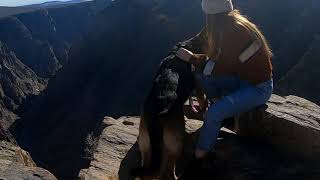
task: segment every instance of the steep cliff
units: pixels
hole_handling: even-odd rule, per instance
[[[5,44],[0,41],[0,123],[5,129],[9,128],[16,118],[15,112],[17,112],[19,105],[23,104],[29,96],[37,95],[43,90],[47,82],[40,78],[29,68],[20,61],[16,56]]]
[[[115,116],[123,114],[137,114],[140,110],[140,105],[152,79],[153,74],[156,70],[160,61],[175,43],[193,36],[200,30],[203,20],[202,13],[199,4],[192,0],[184,1],[188,5],[177,10],[171,1],[134,1],[121,0],[115,1],[96,18],[95,24],[81,42],[75,46],[69,62],[55,77],[51,79],[49,85],[42,98],[38,99],[34,106],[30,108],[23,118],[13,127],[16,136],[23,147],[27,148],[36,160],[50,169],[59,177],[67,178],[77,175],[80,168],[88,164],[84,150],[86,146],[85,140],[86,136],[99,126],[102,117],[108,114]],[[191,29],[189,23],[194,25]],[[105,21],[109,23],[100,23]]]
[[[59,8],[42,8],[36,11],[2,18],[0,18],[0,40],[7,44],[10,49],[15,52],[17,56],[23,63],[31,68],[38,76],[46,78],[52,77],[59,69],[63,65],[69,60],[69,51],[73,42],[79,39],[84,31],[86,33],[87,28],[97,13],[108,4],[108,0],[104,0],[99,5],[94,2],[87,2],[66,6],[59,6]]]
[[[140,113],[140,106],[153,78],[161,59],[167,55],[171,47],[177,42],[190,38],[200,31],[204,21],[199,2],[192,0],[184,0],[184,6],[181,6],[181,1],[134,0],[116,0],[95,17],[95,21],[79,43],[72,45],[70,56],[65,66],[50,81],[47,90],[24,113],[23,118],[16,122],[12,129],[20,145],[30,151],[36,162],[46,167],[60,178],[70,179],[78,175],[78,171],[90,163],[86,150],[92,146],[87,143],[88,134],[95,133],[105,115],[116,117],[123,115],[136,115]],[[274,61],[275,67],[275,80],[280,79],[285,73],[299,62],[300,53],[305,54],[304,45],[308,44],[309,31],[304,29],[287,34],[287,26],[299,23],[299,26],[310,25],[301,15],[300,20],[296,22],[301,6],[300,1],[273,3],[280,5],[275,8],[267,1],[248,1],[246,5],[244,1],[239,5],[260,24],[270,40],[275,53]],[[180,42],[172,51],[173,53],[179,46],[185,46],[196,52],[196,47],[189,47],[191,41]],[[316,1],[304,1],[309,11],[315,8],[311,5]],[[292,62],[284,58],[286,54],[293,59]],[[313,18],[316,11],[312,11],[311,15],[306,19]],[[290,9],[287,11],[281,11],[286,8]],[[282,40],[285,36],[287,41]],[[270,12],[274,13],[271,17]]]
[[[46,87],[47,79],[53,76],[62,66],[68,62],[70,50],[73,42],[76,42],[86,30],[95,15],[105,7],[108,6],[108,0],[102,0],[98,2],[89,2],[77,4],[81,1],[73,1],[77,5],[63,6],[48,9],[42,8],[39,10],[13,16],[0,18],[0,60],[1,64],[0,79],[0,91],[1,97],[0,102],[0,121],[7,129],[21,113],[24,109],[28,109],[35,95],[37,95]]]

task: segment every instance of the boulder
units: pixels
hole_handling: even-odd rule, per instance
[[[251,139],[254,138],[269,144],[274,148],[291,158],[301,159],[309,161],[316,161],[320,162],[320,107],[316,104],[305,99],[295,96],[289,96],[283,97],[273,94],[269,101],[266,104],[251,111],[243,114],[238,117],[240,122],[237,128],[237,134],[244,136],[249,136]],[[185,105],[184,110],[187,117],[195,119],[202,120],[200,116],[192,111],[188,101]],[[231,124],[229,119],[223,123],[229,127],[233,125],[233,121]],[[199,105],[195,102],[196,107]]]
[[[14,138],[9,131],[4,128],[3,127],[1,123],[0,126],[0,141],[4,141],[9,142],[13,144],[17,144]]]
[[[102,179],[111,179],[109,180],[117,179],[124,174],[127,178],[123,179],[128,179],[128,173],[129,168],[122,169],[125,173],[118,175],[118,172],[120,172],[122,159],[124,159],[127,154],[136,154],[133,156],[127,156],[132,159],[123,161],[129,163],[122,166],[126,166],[135,167],[139,162],[139,154],[136,142],[138,134],[139,118],[135,117],[128,118],[124,117],[117,120],[109,117],[106,117],[103,122],[103,126],[107,127],[103,130],[98,143],[98,145],[94,153],[93,161],[91,161],[89,168],[81,170],[79,175],[80,179]],[[128,151],[131,150],[131,152]]]
[[[36,165],[29,154],[29,153],[21,149],[21,148],[14,144],[3,140],[4,141],[0,141],[0,179],[7,180],[13,179],[16,180],[28,179],[33,180],[56,180],[56,178],[48,171],[44,169],[37,167]]]
[[[3,128],[0,123],[0,180],[18,180],[23,179],[38,180],[57,180],[50,172],[46,170],[36,166],[36,164],[31,157],[28,152],[27,152],[22,149],[17,145],[15,140],[12,136],[7,130]]]
[[[227,129],[222,128],[219,139],[216,145],[216,149],[217,155],[215,160],[211,159],[208,160],[214,162],[207,174],[209,179],[228,179],[232,180],[239,179],[243,180],[250,179],[309,179],[311,180],[320,178],[320,169],[318,163],[309,164],[284,156],[272,147],[261,141],[248,137],[242,137]],[[111,180],[115,179],[126,180],[130,178],[128,173],[131,168],[139,166],[140,162],[140,155],[136,142],[138,134],[139,121],[139,117],[123,117],[116,120],[106,116],[102,125],[104,128],[100,137],[90,165],[87,169],[82,169],[79,174],[79,178],[83,180]],[[186,119],[186,132],[185,145],[183,155],[176,168],[176,173],[179,177],[188,165],[193,152],[198,133],[198,129],[202,126],[202,122],[197,120]],[[199,179],[199,176],[195,177],[189,176],[189,179]],[[204,174],[201,172],[195,172],[195,174]]]

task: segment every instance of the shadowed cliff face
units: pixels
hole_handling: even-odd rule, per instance
[[[0,21],[0,27],[3,27],[0,35],[0,39],[8,45],[15,52],[16,52],[18,57],[22,59],[23,63],[30,67],[38,74],[43,77],[48,77],[59,69],[59,62],[50,43],[47,41],[41,41],[34,39],[30,30],[17,17],[10,17]]]
[[[38,76],[46,78],[52,77],[59,69],[63,65],[69,60],[69,51],[73,42],[79,39],[83,32],[85,32],[90,23],[93,19],[95,15],[101,8],[106,6],[108,0],[104,0],[104,5],[98,5],[94,2],[87,2],[74,5],[64,6],[60,6],[57,8],[42,9],[28,13],[15,15],[15,16],[0,18],[0,40],[7,44],[22,62],[31,68]]]
[[[320,83],[318,83],[318,79],[320,74],[319,62],[320,52],[320,36],[316,35],[312,43],[308,45],[308,48],[298,63],[294,66],[280,79],[278,89],[277,91],[281,94],[289,94],[289,93],[298,95],[307,99],[311,99],[315,102],[320,103],[320,98],[319,94],[320,90]]]
[[[34,72],[20,61],[12,51],[4,44],[0,40],[0,123],[6,130],[14,121],[16,117],[15,113],[20,105],[25,102],[28,96],[37,95],[44,89],[46,82],[40,78],[38,78]]]
[[[61,5],[57,8],[43,9],[13,16],[0,18],[0,60],[1,64],[0,77],[0,122],[7,128],[17,119],[21,111],[29,108],[34,96],[39,94],[45,87],[47,83],[47,79],[55,75],[62,66],[68,62],[69,57],[69,53],[73,43],[79,40],[82,33],[86,31],[95,15],[103,8],[108,6],[108,0],[102,0],[98,2],[90,2],[67,6]]]
[[[113,116],[130,115],[137,115],[140,111],[140,106],[153,78],[161,59],[166,56],[172,46],[176,43],[192,37],[202,28],[204,20],[199,1],[188,0],[181,4],[182,0],[171,1],[167,0],[117,0],[97,16],[92,26],[79,42],[72,47],[70,56],[65,66],[50,80],[48,88],[24,114],[23,118],[12,127],[16,137],[21,145],[29,150],[36,161],[56,174],[60,178],[70,179],[76,176],[79,169],[88,165],[85,152],[87,145],[85,141],[88,134],[93,132],[105,115]],[[299,62],[301,55],[305,53],[305,45],[309,43],[308,36],[318,30],[310,25],[310,18],[315,19],[314,1],[305,1],[302,5],[297,1],[291,1],[286,3],[275,1],[260,1],[247,0],[237,4],[244,12],[254,18],[254,22],[260,25],[270,42],[274,50],[275,79],[279,80],[290,69]],[[308,16],[304,16],[301,7],[305,7],[306,11],[311,12]],[[304,29],[306,25],[313,31],[311,32],[308,28]]]

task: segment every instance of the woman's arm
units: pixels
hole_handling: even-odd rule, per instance
[[[199,104],[199,107],[201,111],[199,112],[205,112],[207,110],[208,106],[208,102],[206,98],[205,93],[203,89],[197,81],[196,83],[196,97]]]

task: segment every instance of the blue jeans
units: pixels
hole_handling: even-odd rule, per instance
[[[272,94],[273,88],[273,80],[268,81],[257,85],[252,85],[245,81],[238,78],[237,76],[207,77],[201,74],[196,75],[197,80],[200,84],[204,90],[208,99],[216,97],[223,97],[210,106],[208,110],[204,115],[204,123],[200,130],[200,134],[197,145],[197,148],[206,151],[214,150],[213,149],[220,131],[221,125],[224,119],[231,117],[250,110],[266,103]]]

